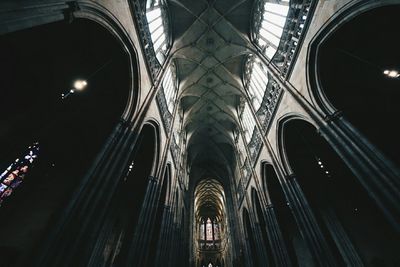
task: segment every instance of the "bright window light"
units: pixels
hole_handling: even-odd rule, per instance
[[[146,13],[147,21],[151,22],[152,21],[156,18],[157,18],[161,16],[161,12],[160,8],[156,8]]]
[[[272,13],[266,12],[264,15],[264,20],[266,20],[272,22],[272,23],[281,27],[283,27],[284,26],[286,21],[286,17],[283,17]]]
[[[163,18],[159,17],[150,23],[149,24],[149,30],[151,33],[155,31],[158,27],[162,25],[162,19]]]
[[[167,104],[168,110],[171,114],[173,111],[175,98],[176,96],[176,84],[174,81],[174,76],[173,76],[171,67],[169,67],[166,71],[164,81],[163,79],[162,85],[164,92],[166,102]]]
[[[148,1],[147,4],[146,16],[151,37],[153,44],[154,52],[156,53],[156,57],[161,64],[165,58],[165,53],[167,49],[167,37],[166,28],[164,27],[165,19],[162,10],[162,6],[159,6],[159,1]]]
[[[255,126],[255,121],[250,109],[250,108],[247,102],[243,110],[242,117],[243,130],[244,128],[246,142],[249,143],[253,134]]]
[[[282,16],[286,17],[287,13],[288,13],[289,7],[286,5],[282,5],[274,3],[267,2],[264,7],[265,7],[265,10],[278,14]]]

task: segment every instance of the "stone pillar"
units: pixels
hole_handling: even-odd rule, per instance
[[[265,217],[266,225],[266,230],[268,235],[269,241],[273,255],[274,261],[276,266],[292,266],[288,252],[278,223],[274,209],[273,205],[266,206],[266,213]]]
[[[150,241],[152,236],[152,231],[154,228],[154,221],[158,204],[158,200],[160,196],[161,191],[159,187],[158,178],[150,176],[148,185],[146,191],[145,197],[143,203],[137,223],[134,236],[126,264],[132,266],[136,265],[139,266],[146,266],[147,256],[149,248]]]
[[[170,224],[170,206],[168,205],[164,205],[163,212],[162,222],[160,226],[161,227],[159,244],[158,245],[158,249],[155,262],[155,266],[161,266],[164,261],[165,263],[165,258],[167,247],[168,249],[169,241],[169,236],[168,236]]]
[[[337,263],[319,227],[308,203],[294,175],[287,177],[286,182],[283,186],[287,194],[290,205],[292,211],[301,233],[309,248],[317,265],[322,266],[337,266]]]
[[[342,256],[346,266],[364,266],[362,261],[352,243],[339,220],[337,217],[335,212],[331,209],[326,209],[321,211],[322,217],[331,235],[337,246],[339,251]]]
[[[252,227],[253,234],[254,238],[254,240],[256,243],[256,247],[260,265],[263,266],[268,266],[268,262],[267,253],[266,254],[267,249],[265,246],[265,244],[262,239],[261,227],[260,226],[259,222],[254,221],[254,227]]]
[[[111,202],[112,196],[118,185],[119,180],[115,177],[123,177],[125,168],[123,167],[130,152],[129,144],[133,143],[134,135],[130,130],[127,123],[121,121],[117,126],[105,145],[103,150],[99,155],[75,192],[68,205],[64,210],[54,227],[49,232],[43,246],[33,262],[29,261],[28,265],[39,266],[59,266],[63,265],[80,266],[87,266],[89,259],[97,241],[97,237],[101,232],[107,210]]]
[[[376,202],[396,230],[400,232],[400,226],[398,223],[400,220],[400,170],[389,160],[346,120],[339,113],[328,118],[328,125],[322,125],[320,131],[322,135],[330,144],[356,176],[367,192]]]

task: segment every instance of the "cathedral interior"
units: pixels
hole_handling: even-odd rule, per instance
[[[400,0],[9,0],[2,0],[0,6],[0,267],[160,266],[203,267],[299,266],[304,267],[351,266],[400,267],[400,106],[397,101],[400,97]]]

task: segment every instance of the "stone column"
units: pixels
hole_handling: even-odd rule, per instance
[[[159,244],[158,245],[158,249],[156,257],[155,264],[157,266],[161,266],[164,261],[165,263],[165,257],[166,253],[169,243],[169,238],[170,216],[170,206],[168,205],[164,205],[163,212],[163,217],[162,222],[160,226],[161,227]]]
[[[303,237],[309,247],[315,261],[320,266],[337,266],[337,263],[320,229],[308,203],[294,175],[292,175],[286,178],[286,182],[283,186],[287,194],[291,209]]]
[[[268,237],[271,248],[273,255],[274,261],[277,266],[292,266],[288,252],[278,223],[274,209],[272,204],[266,207],[266,213],[265,218]]]
[[[86,266],[97,241],[96,238],[101,231],[107,211],[107,207],[110,205],[113,193],[116,189],[119,181],[116,177],[123,177],[124,168],[125,162],[130,152],[130,148],[128,144],[132,144],[134,134],[130,131],[127,123],[121,121],[115,129],[113,133],[108,140],[103,150],[99,155],[75,192],[68,205],[64,210],[55,226],[49,232],[45,242],[34,262],[28,262],[32,266],[59,266],[64,264],[68,264],[76,266],[82,265]]]
[[[347,266],[364,266],[364,265],[355,248],[352,243],[335,213],[334,210],[328,208],[322,211],[321,210],[322,217],[331,235],[337,246],[339,251],[343,258],[343,259]]]
[[[266,250],[267,250],[263,241],[262,238],[261,228],[259,222],[254,221],[254,227],[252,227],[253,237],[254,235],[254,240],[256,243],[256,247],[260,265],[263,266],[268,266],[268,260]]]
[[[324,137],[352,171],[367,192],[376,202],[395,229],[400,232],[400,226],[398,223],[400,220],[400,170],[389,160],[360,133],[344,118],[339,114],[328,117],[328,124],[322,125],[320,131],[323,137]]]
[[[152,231],[154,228],[154,221],[157,208],[158,201],[160,193],[158,179],[155,177],[150,176],[148,185],[146,191],[145,197],[143,203],[137,223],[134,236],[131,247],[129,250],[129,255],[126,264],[133,266],[135,265],[140,266],[146,266],[147,256],[150,242],[152,235]]]

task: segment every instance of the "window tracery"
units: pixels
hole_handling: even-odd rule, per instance
[[[246,141],[248,143],[250,142],[255,128],[255,120],[251,112],[251,110],[248,103],[246,102],[244,106],[244,108],[241,115],[242,124]]]
[[[281,71],[282,76],[286,76],[289,72],[289,69],[297,52],[299,43],[302,41],[304,30],[308,24],[309,13],[315,6],[316,1],[312,0],[305,0],[297,1],[283,0],[271,1],[260,0],[255,4],[253,27],[252,38],[255,44],[260,47],[265,56],[274,62]]]
[[[199,231],[199,239],[201,244],[201,248],[206,249],[214,249],[219,248],[219,244],[221,240],[220,229],[220,223],[216,218],[212,218],[208,217],[207,218],[203,218],[200,220]]]
[[[268,77],[268,73],[265,67],[257,57],[251,54],[246,61],[245,70],[245,86],[252,100],[253,107],[257,111],[261,106],[264,96],[268,83],[269,79]]]
[[[170,65],[166,71],[165,76],[163,80],[162,86],[164,91],[165,100],[167,104],[168,111],[172,114],[174,106],[174,103],[176,95],[176,81],[175,76],[173,70],[171,66]]]
[[[263,12],[262,18],[259,24],[258,32],[256,33],[256,37],[255,41],[263,49],[266,56],[270,59],[272,59],[276,53],[278,49],[281,38],[283,33],[289,10],[289,0],[283,0],[276,3],[266,2],[262,8]]]
[[[166,13],[166,7],[163,1],[157,0],[148,0],[146,6],[146,16],[149,30],[153,46],[154,52],[158,61],[162,64],[165,59],[169,44],[168,31],[168,21]]]

